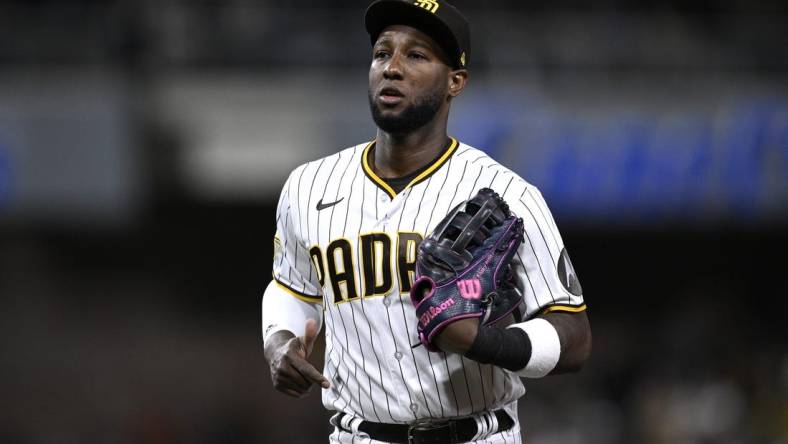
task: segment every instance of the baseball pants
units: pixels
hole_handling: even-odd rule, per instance
[[[516,403],[509,405],[506,409],[516,422],[511,429],[493,434],[481,439],[467,443],[468,444],[522,444],[521,432],[519,422],[517,419],[517,413]],[[385,442],[371,439],[363,433],[355,434],[344,430],[338,427],[334,422],[334,418],[332,418],[332,425],[334,425],[334,431],[330,436],[330,444],[391,444]]]

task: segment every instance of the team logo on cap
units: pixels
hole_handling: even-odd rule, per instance
[[[439,6],[438,2],[434,0],[418,0],[414,2],[414,4],[427,10],[435,14],[439,7]]]
[[[464,51],[461,55],[460,60],[462,66],[465,66],[466,64],[466,54]]]

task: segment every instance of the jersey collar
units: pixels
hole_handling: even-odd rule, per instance
[[[449,147],[443,154],[421,173],[412,180],[404,189],[407,189],[425,180],[441,167],[451,156],[456,150],[459,145],[458,141],[450,136],[451,142]],[[368,157],[370,152],[375,144],[374,140],[367,145],[362,154],[362,166],[365,173],[375,184],[389,195],[393,199],[397,194],[387,183],[374,172],[370,165]]]

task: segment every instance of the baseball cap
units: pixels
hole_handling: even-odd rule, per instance
[[[470,55],[470,28],[467,19],[453,6],[446,1],[438,0],[377,0],[367,8],[365,15],[365,28],[370,35],[373,46],[382,31],[388,26],[398,24],[411,26],[423,32],[435,40],[451,59],[452,66],[457,69],[467,68]]]

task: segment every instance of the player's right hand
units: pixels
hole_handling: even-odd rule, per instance
[[[307,359],[311,353],[318,331],[316,322],[310,319],[306,321],[304,337],[297,337],[286,331],[282,331],[275,333],[266,341],[265,356],[269,363],[273,385],[278,390],[290,396],[301,398],[306,395],[313,384],[317,384],[324,388],[330,388],[330,383]]]

